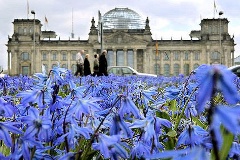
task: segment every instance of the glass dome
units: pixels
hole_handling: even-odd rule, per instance
[[[116,8],[114,9],[113,9],[104,14],[103,18],[102,16],[103,24],[103,29],[144,29],[145,27],[145,23],[143,19],[141,18],[139,14],[132,10],[127,8]]]

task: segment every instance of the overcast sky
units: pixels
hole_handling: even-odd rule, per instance
[[[98,15],[98,9],[103,14],[117,7],[126,7],[135,11],[145,20],[149,16],[151,30],[153,39],[169,39],[178,40],[182,38],[185,39],[190,39],[189,34],[191,30],[200,30],[200,25],[201,18],[214,18],[214,0],[0,0],[0,65],[7,69],[7,49],[6,45],[8,40],[8,35],[11,37],[13,33],[13,23],[14,19],[27,19],[25,18],[34,19],[32,14],[27,15],[27,4],[29,4],[29,11],[34,10],[36,14],[36,19],[39,19],[43,25],[42,30],[51,30],[56,32],[57,36],[63,39],[68,39],[72,31],[72,26],[76,38],[87,40],[90,29],[92,16],[97,23]],[[222,11],[224,12],[221,18],[226,18],[230,21],[229,26],[229,34],[234,37],[236,45],[235,48],[235,57],[240,55],[240,0],[215,0],[217,12]],[[48,21],[48,25],[44,25],[45,19],[45,15]],[[215,13],[215,18],[219,18],[218,13]],[[73,24],[72,21],[72,12],[73,14]]]

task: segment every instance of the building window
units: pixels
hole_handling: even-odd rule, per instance
[[[44,69],[46,72],[47,75],[48,73],[48,65],[47,64],[43,64]]]
[[[30,69],[29,66],[22,66],[22,75],[29,75],[30,71],[29,73]]]
[[[67,70],[67,64],[62,64],[62,68],[66,68]]]
[[[133,50],[128,50],[127,53],[127,65],[133,68],[134,68],[134,55]]]
[[[42,54],[42,60],[45,61],[47,60],[47,54],[48,53],[44,52]]]
[[[107,58],[106,56],[108,64],[110,66],[114,66],[114,55],[112,50],[108,50],[107,53]]]
[[[30,53],[24,52],[22,54],[22,60],[29,60],[30,59],[29,54]]]
[[[18,27],[18,33],[21,34],[23,33],[23,29],[20,27]]]
[[[174,51],[173,56],[174,56],[174,60],[178,61],[179,59],[180,61],[180,55],[179,51]]]
[[[218,52],[213,52],[211,55],[211,59],[214,60],[219,60],[220,58],[220,53]]]
[[[52,64],[52,69],[55,67],[57,67],[57,64]]]
[[[23,30],[23,31],[26,36],[27,32],[26,26]]]
[[[76,58],[77,52],[75,51],[74,50],[71,54],[72,60],[76,60]]]
[[[170,65],[168,64],[164,64],[164,76],[170,76]]]
[[[193,65],[193,68],[194,70],[198,68],[199,67],[199,63],[198,65],[197,63]]]
[[[154,67],[154,71],[156,75],[160,75],[160,65],[159,64],[155,64]]]
[[[57,52],[53,52],[52,55],[52,60],[57,60]]]
[[[189,74],[189,70],[190,72],[189,68],[189,64],[184,64],[184,75],[188,76]]]
[[[65,61],[67,60],[67,53],[66,52],[62,52],[62,60]]]
[[[174,64],[174,76],[178,76],[180,72],[180,65],[178,64]]]
[[[123,50],[117,50],[116,59],[117,59],[116,63],[117,61],[117,66],[123,66],[124,64],[124,54]]]
[[[200,52],[194,52],[194,60],[200,60]]]
[[[31,26],[29,29],[29,33],[33,33],[33,31],[31,30],[33,30]]]
[[[74,63],[71,67],[72,74],[75,74],[76,70],[77,70],[77,68],[75,64]]]
[[[163,60],[168,61],[166,60],[170,60],[170,52],[166,51],[164,51],[163,54]]]
[[[189,51],[185,51],[184,54],[184,60],[189,60]]]

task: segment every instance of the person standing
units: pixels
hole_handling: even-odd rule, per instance
[[[87,76],[91,74],[90,63],[88,59],[88,56],[90,55],[86,54],[85,56],[84,63],[84,75]]]
[[[108,51],[104,50],[103,51],[99,58],[99,75],[101,76],[106,75],[104,76],[108,76],[107,69],[108,66],[106,56],[107,52]]]
[[[77,55],[76,60],[77,66],[77,70],[74,75],[77,76],[79,75],[80,72],[80,76],[83,76],[83,67],[84,61],[82,55],[83,53],[84,55],[84,50],[80,50],[77,54],[76,57]]]
[[[95,54],[94,56],[93,69],[93,76],[99,75],[99,63],[98,54]]]

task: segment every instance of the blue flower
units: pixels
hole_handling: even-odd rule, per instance
[[[112,122],[112,126],[110,126],[110,135],[116,135],[122,133],[126,136],[128,137],[126,138],[132,138],[132,132],[128,125],[127,124],[119,115],[115,115],[113,118]]]
[[[167,159],[172,158],[174,160],[206,160],[210,160],[210,154],[206,149],[199,146],[199,147],[188,148],[181,150],[169,150],[158,153],[147,155],[146,154],[145,158],[149,158],[153,160],[154,159]]]
[[[158,138],[160,134],[161,136],[162,126],[164,126],[170,128],[172,126],[171,122],[165,119],[152,117],[153,116],[149,116],[145,118],[147,119],[141,120],[137,120],[132,123],[129,127],[132,128],[143,128],[144,130],[144,142],[148,143],[152,143],[152,140],[154,140],[154,144],[155,146],[159,146],[158,143]]]
[[[22,104],[26,104],[31,102],[32,103],[37,103],[39,107],[45,106],[44,105],[47,101],[49,104],[51,97],[51,96],[50,92],[46,90],[48,88],[43,88],[41,89],[36,89],[28,90],[21,92],[16,95],[16,97],[22,98],[21,101]]]
[[[197,97],[198,103],[197,107],[198,113],[201,113],[204,109],[204,108],[206,101],[210,100],[211,97],[213,93],[213,89],[215,86],[217,90],[222,92],[223,95],[226,101],[230,104],[234,104],[238,102],[239,100],[239,96],[236,87],[233,83],[235,78],[235,75],[229,70],[224,66],[220,65],[203,65],[196,69],[196,79],[198,80],[199,84],[199,88]]]
[[[111,153],[110,149],[109,151],[111,145],[112,147],[113,145],[118,143],[120,140],[120,136],[118,135],[108,136],[104,134],[100,134],[99,137],[99,141],[97,144],[96,142],[92,144],[93,149],[95,150],[99,150],[100,152],[104,157],[105,158],[110,158]]]
[[[12,140],[10,136],[10,135],[9,131],[10,132],[18,134],[20,134],[23,132],[21,131],[16,127],[13,125],[20,124],[15,122],[11,122],[5,121],[7,122],[0,122],[0,139],[3,140],[7,147],[12,147]]]
[[[51,128],[52,124],[51,119],[51,117],[47,116],[40,116],[39,114],[39,110],[35,109],[37,108],[30,107],[28,110],[28,115],[20,117],[19,118],[20,120],[26,124],[27,124],[27,128],[25,132],[25,136],[27,136],[32,137],[40,132],[42,132]],[[42,137],[40,138],[47,139],[48,139],[48,137]],[[45,135],[44,133],[43,135]],[[41,133],[40,134],[41,136]]]
[[[6,101],[1,97],[0,98],[0,116],[4,117],[8,117],[8,118],[13,116],[16,111],[16,107],[15,109],[14,106],[10,103]]]
[[[39,149],[41,150],[46,149],[50,149],[47,147],[42,145],[42,143],[37,141],[34,139],[30,137],[26,136],[22,136],[18,138],[15,144],[14,151],[9,157],[11,159],[21,159],[22,156],[24,159],[25,160],[30,160],[31,158],[31,148],[32,148],[36,147],[37,151]]]
[[[213,122],[210,127],[213,128],[214,128],[220,127],[220,123],[221,124],[230,132],[236,135],[240,133],[240,125],[239,123],[240,119],[239,114],[240,116],[240,108],[239,106],[235,107],[221,106],[217,106],[215,109],[213,117]],[[217,128],[219,129],[221,128]]]
[[[229,152],[229,158],[236,159],[234,158],[240,157],[240,144],[236,142],[234,142],[233,141],[232,146]]]
[[[194,103],[190,101],[190,103],[189,101],[185,110],[185,112],[184,112],[186,117],[189,118],[192,116],[194,117],[197,116],[197,111],[195,107],[195,104]]]
[[[132,100],[129,96],[125,97],[122,97],[122,101],[121,106],[119,110],[119,114],[122,118],[125,114],[133,114],[134,117],[138,119],[139,119],[143,116],[140,113],[139,109],[136,106]]]
[[[177,146],[184,145],[190,146],[192,147],[196,145],[198,146],[202,144],[204,144],[205,140],[209,133],[202,128],[198,126],[191,126],[189,125],[180,135],[178,139]]]
[[[134,143],[134,146],[131,150],[131,157],[132,159],[136,158],[138,159],[142,158],[147,155],[150,155],[151,151],[151,147],[143,142],[139,141],[137,141],[135,145]]]

